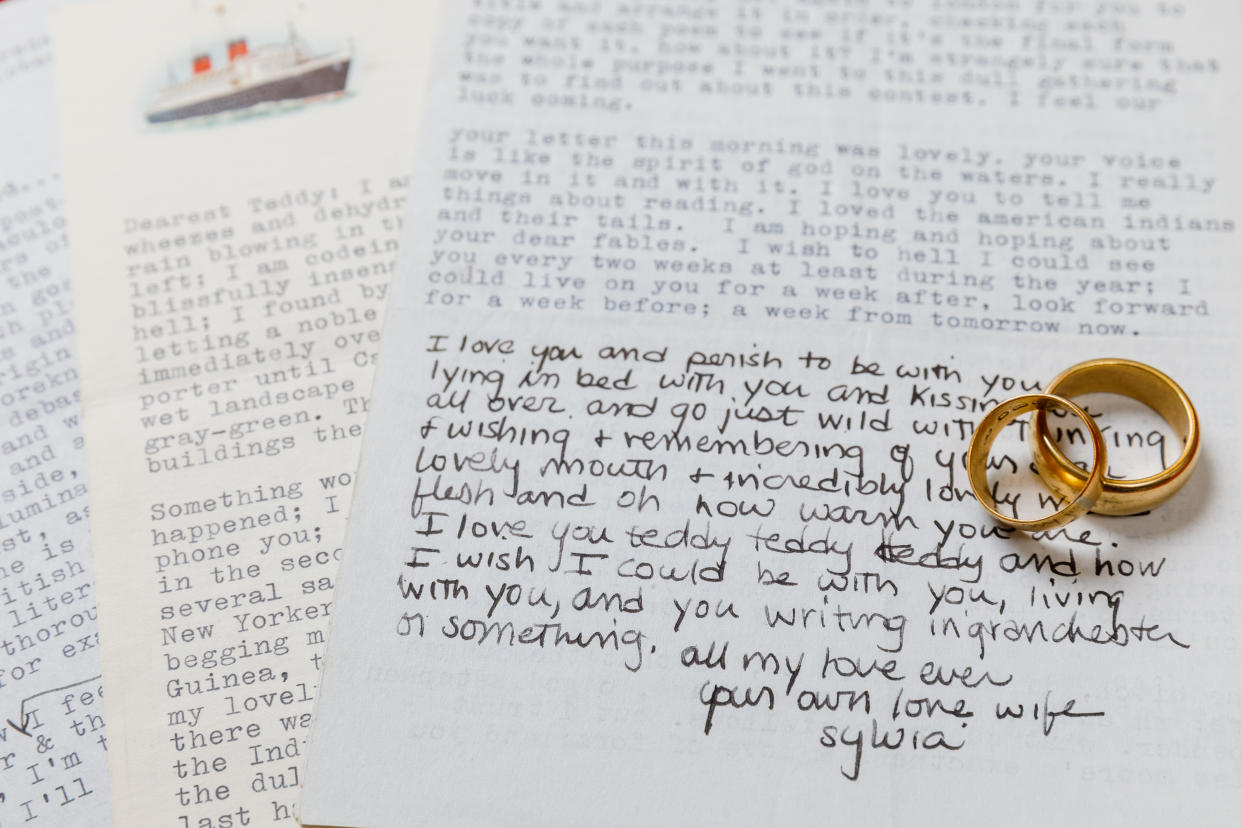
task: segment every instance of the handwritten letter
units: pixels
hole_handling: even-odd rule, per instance
[[[976,505],[965,480],[963,451],[980,412],[1074,360],[1083,340],[1033,351],[1034,339],[1014,337],[1006,350],[930,335],[911,345],[885,337],[840,336],[828,343],[797,331],[631,328],[599,318],[540,330],[515,317],[405,313],[392,319],[386,345],[407,358],[381,363],[377,404],[369,427],[310,760],[304,816],[319,823],[393,826],[443,821],[650,824],[671,813],[706,823],[818,822],[820,815],[911,818],[935,789],[939,808],[968,809],[1052,789],[1063,796],[1039,803],[1040,820],[1143,813],[1166,807],[1168,789],[1193,790],[1205,815],[1237,793],[1215,758],[1233,738],[1218,728],[1235,671],[1226,656],[1235,638],[1226,614],[1204,614],[1199,596],[1216,592],[1237,476],[1212,461],[1179,499],[1146,516],[1120,520],[1091,516],[1053,533],[1028,536],[997,525]],[[1196,369],[1193,350],[1164,347],[1158,361],[1193,387],[1205,422],[1224,422],[1230,395]],[[1017,515],[1050,510],[1052,501],[1009,486],[1030,462],[1023,442],[992,457],[998,495]],[[1118,463],[1160,464],[1160,431],[1109,430]]]

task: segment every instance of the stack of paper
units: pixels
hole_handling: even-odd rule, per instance
[[[1242,13],[1229,3],[659,2],[198,2],[9,0],[0,7],[0,449],[8,473],[0,489],[0,826],[454,825],[855,824],[1234,824],[1240,804],[1233,696],[1239,572],[1232,510],[1242,486],[1227,430],[1240,396],[1226,369],[1237,350],[1237,69],[1231,63]],[[1027,535],[990,519],[968,484],[966,450],[976,423],[998,401],[1039,389],[1066,366],[1102,355],[1144,361],[1174,377],[1195,402],[1204,433],[1198,470],[1175,499],[1134,517],[1087,516],[1063,529]],[[1173,463],[1184,436],[1141,404],[1091,394],[1113,477],[1143,477]],[[1023,422],[990,456],[1001,510],[1024,518],[1059,507],[1034,481]],[[1053,427],[1084,463],[1082,426],[1057,416]]]

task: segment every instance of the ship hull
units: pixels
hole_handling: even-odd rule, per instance
[[[257,84],[237,91],[184,105],[147,113],[147,120],[151,123],[167,122],[249,108],[258,104],[299,99],[340,92],[345,89],[351,60],[347,58],[340,61],[314,69],[305,73]]]

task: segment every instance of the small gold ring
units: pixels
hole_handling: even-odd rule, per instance
[[[1200,427],[1195,409],[1186,393],[1166,374],[1146,364],[1126,359],[1107,358],[1086,361],[1070,367],[1054,378],[1043,391],[1049,394],[1071,397],[1090,392],[1113,393],[1131,397],[1151,407],[1181,435],[1185,445],[1179,457],[1163,471],[1144,478],[1129,480],[1104,477],[1102,493],[1092,512],[1108,515],[1130,515],[1146,512],[1175,494],[1188,480],[1198,459],[1200,444]],[[1064,455],[1050,431],[1045,412],[1040,411],[1034,417],[1030,434],[1030,443],[1036,469],[1047,486],[1063,498],[1082,488],[1088,474]]]
[[[1073,402],[1048,393],[1037,393],[1018,396],[1000,403],[986,414],[974,431],[967,454],[967,469],[969,482],[980,504],[998,521],[1013,528],[1028,532],[1044,531],[1066,525],[1091,510],[1100,496],[1107,462],[1103,435],[1090,416]],[[1000,513],[987,482],[987,464],[991,448],[1000,432],[1019,415],[1035,410],[1038,416],[1048,410],[1057,408],[1068,410],[1083,421],[1091,435],[1094,451],[1093,465],[1089,474],[1083,471],[1082,478],[1070,493],[1062,496],[1067,502],[1060,510],[1048,516],[1033,520],[1020,520]]]

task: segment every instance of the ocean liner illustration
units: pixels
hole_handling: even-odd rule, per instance
[[[213,68],[210,54],[197,54],[192,61],[192,74],[188,79],[172,82],[160,91],[146,113],[147,122],[160,123],[249,108],[261,104],[312,98],[344,92],[352,56],[352,49],[317,55],[313,54],[291,29],[287,43],[266,45],[250,49],[245,38],[228,42],[228,64]]]

